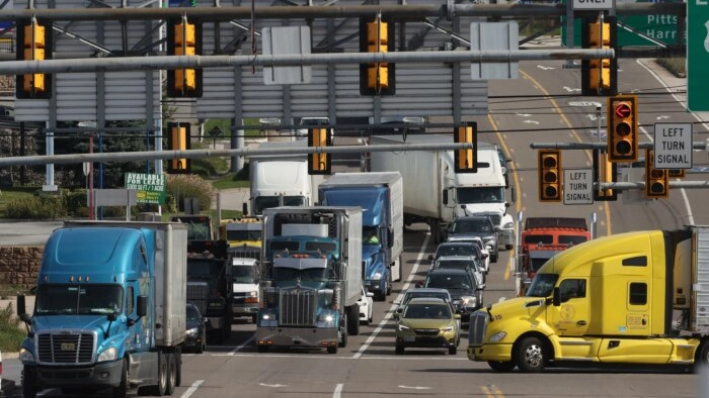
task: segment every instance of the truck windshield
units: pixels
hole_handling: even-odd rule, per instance
[[[559,276],[558,274],[536,274],[527,292],[526,297],[541,297],[545,298],[550,296],[557,281]]]
[[[557,238],[559,239],[559,244],[575,245],[583,243],[587,241],[587,237],[586,236],[578,235],[561,235]]]
[[[264,196],[260,197],[257,197],[255,201],[254,210],[257,215],[261,215],[266,208],[272,208],[281,206],[280,201],[281,197],[277,196]],[[305,206],[306,201],[304,196],[283,196],[283,202],[282,206]]]
[[[187,273],[188,279],[192,279],[215,278],[219,276],[224,266],[224,260],[195,259],[188,259]]]
[[[123,290],[121,286],[99,284],[93,285],[84,284],[80,285],[40,285],[37,291],[35,315],[85,315],[98,314],[121,313],[123,301]]]
[[[327,281],[326,269],[322,268],[311,268],[300,270],[292,268],[280,267],[274,268],[274,276],[276,281],[293,281],[297,280],[304,281]]]
[[[232,266],[232,281],[235,283],[251,284],[255,283],[253,275],[253,267],[247,266]]]
[[[230,241],[256,241],[261,239],[262,231],[260,230],[227,230],[226,235],[226,239]]]
[[[505,201],[504,190],[504,186],[498,187],[479,187],[457,188],[457,200],[460,204],[483,203],[502,203]]]

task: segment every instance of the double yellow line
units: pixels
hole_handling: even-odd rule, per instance
[[[483,393],[489,398],[503,398],[505,397],[501,390],[496,386],[492,384],[491,385],[485,386],[481,386],[480,388]]]

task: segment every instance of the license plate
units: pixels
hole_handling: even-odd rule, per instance
[[[409,342],[414,342],[415,340],[415,336],[404,336],[404,341]]]
[[[75,349],[75,344],[73,343],[61,343],[61,350],[64,351],[74,351]]]

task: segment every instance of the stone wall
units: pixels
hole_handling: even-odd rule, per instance
[[[14,286],[30,288],[36,285],[41,259],[43,252],[43,246],[0,246],[0,290],[4,290],[10,286]]]

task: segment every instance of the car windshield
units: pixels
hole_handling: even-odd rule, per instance
[[[444,260],[438,262],[438,268],[453,269],[466,269],[470,268],[472,270],[476,270],[475,264],[473,260]]]
[[[455,221],[451,230],[454,233],[473,233],[477,232],[488,233],[493,233],[493,227],[488,219],[478,218],[474,219],[460,219]]]
[[[261,215],[266,208],[272,208],[281,206],[280,201],[281,197],[283,200],[282,206],[305,206],[305,196],[262,196],[255,199],[254,211],[256,215]]]
[[[438,248],[435,258],[446,256],[471,256],[476,254],[475,248],[471,245],[443,245]]]
[[[253,272],[253,267],[249,266],[232,266],[232,279],[233,283],[253,284],[254,282]]]
[[[411,299],[423,297],[424,298],[438,298],[442,299],[447,302],[450,301],[449,295],[444,292],[421,292],[411,291],[413,292],[406,293],[402,302],[402,304],[407,304]]]
[[[98,314],[121,313],[123,304],[123,290],[121,286],[104,284],[80,285],[40,285],[37,290],[35,315],[81,315]]]
[[[467,290],[472,288],[473,286],[470,279],[467,275],[462,274],[452,275],[448,274],[440,275],[433,274],[428,276],[425,283],[425,287],[431,288],[454,289],[463,289]]]
[[[457,189],[458,203],[501,203],[505,201],[504,190],[504,186],[499,187],[489,187],[459,188]]]
[[[536,274],[527,292],[526,297],[541,297],[545,298],[550,296],[557,281],[560,275],[557,274]]]
[[[227,230],[226,235],[227,233],[226,239],[232,241],[256,241],[261,239],[262,231],[260,230]]]
[[[305,243],[305,251],[310,252],[318,252],[324,254],[336,253],[337,246],[335,242],[323,242],[311,241]]]
[[[187,320],[190,321],[200,322],[201,321],[199,312],[196,307],[192,306],[187,306],[186,311]]]
[[[297,280],[304,281],[327,281],[326,269],[322,268],[311,268],[300,270],[292,268],[282,267],[276,267],[274,270],[275,281],[293,281]]]
[[[406,307],[402,318],[415,319],[451,319],[451,314],[449,306],[445,305],[431,304],[411,304]]]

